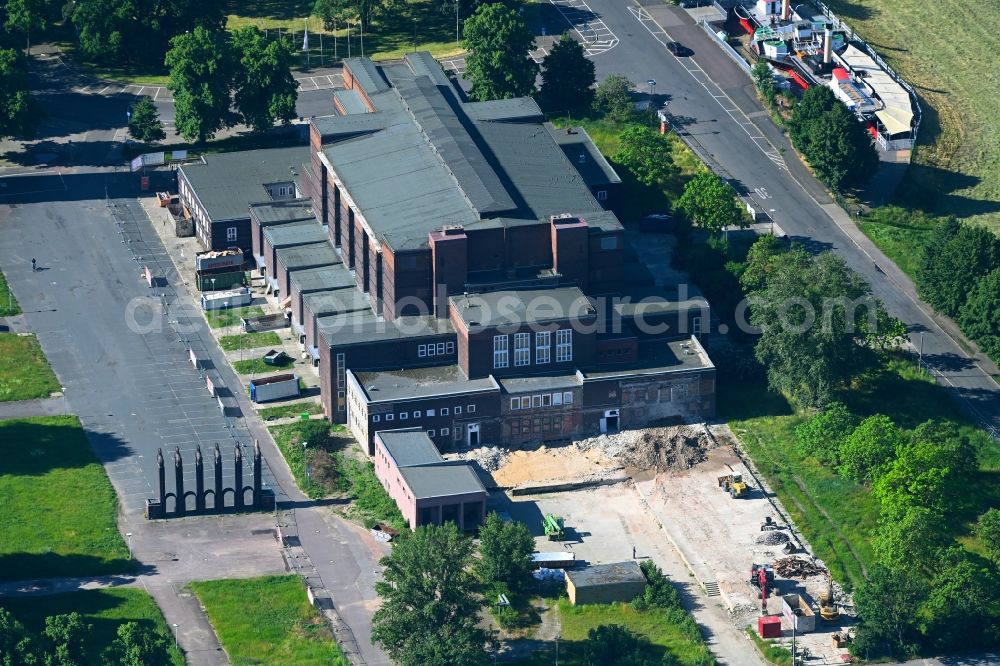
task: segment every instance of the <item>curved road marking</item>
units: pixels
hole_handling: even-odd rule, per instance
[[[579,35],[588,56],[594,56],[605,52],[617,46],[620,41],[617,37],[600,18],[589,19],[588,16],[599,16],[582,0],[549,0],[557,9],[573,30]]]

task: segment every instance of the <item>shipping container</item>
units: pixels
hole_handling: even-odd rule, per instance
[[[816,618],[815,614],[805,599],[800,594],[791,594],[782,596],[782,614],[794,627],[796,632],[801,633],[807,633],[815,630],[816,622]]]
[[[251,292],[249,288],[242,288],[233,290],[208,292],[202,294],[201,299],[201,303],[203,310],[218,310],[230,308],[246,306],[250,304],[252,300]]]
[[[571,552],[556,551],[554,552],[538,552],[532,554],[532,569],[545,568],[553,569],[556,568],[567,568],[575,566],[576,560],[575,553]]]
[[[196,272],[196,284],[199,291],[229,290],[240,287],[247,286],[247,273],[241,270],[223,270],[219,271],[200,271]]]
[[[291,397],[297,397],[300,393],[298,376],[294,373],[285,373],[251,380],[249,385],[251,401],[259,403]]]
[[[230,249],[219,251],[209,251],[196,254],[195,261],[195,265],[196,271],[202,272],[209,271],[231,269],[242,269],[244,264],[244,253],[238,248],[230,248]]]

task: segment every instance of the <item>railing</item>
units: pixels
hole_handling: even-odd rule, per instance
[[[724,53],[729,57],[747,74],[751,76],[751,68],[747,61],[738,54],[728,42],[720,37],[705,20],[700,20],[699,24],[710,36],[720,44]]]

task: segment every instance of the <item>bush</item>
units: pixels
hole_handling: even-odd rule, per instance
[[[840,461],[840,448],[845,438],[852,433],[860,420],[841,402],[831,402],[823,410],[795,429],[796,446],[802,455],[815,457],[826,465],[837,465]]]
[[[634,106],[631,96],[631,84],[625,76],[616,74],[611,74],[598,84],[595,94],[593,104],[595,110],[603,114],[610,120],[621,123],[627,122],[633,118],[635,113]]]

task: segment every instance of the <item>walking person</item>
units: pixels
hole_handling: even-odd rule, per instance
[[[31,262],[32,266],[32,270],[33,272],[36,271],[36,259],[32,257]]]

